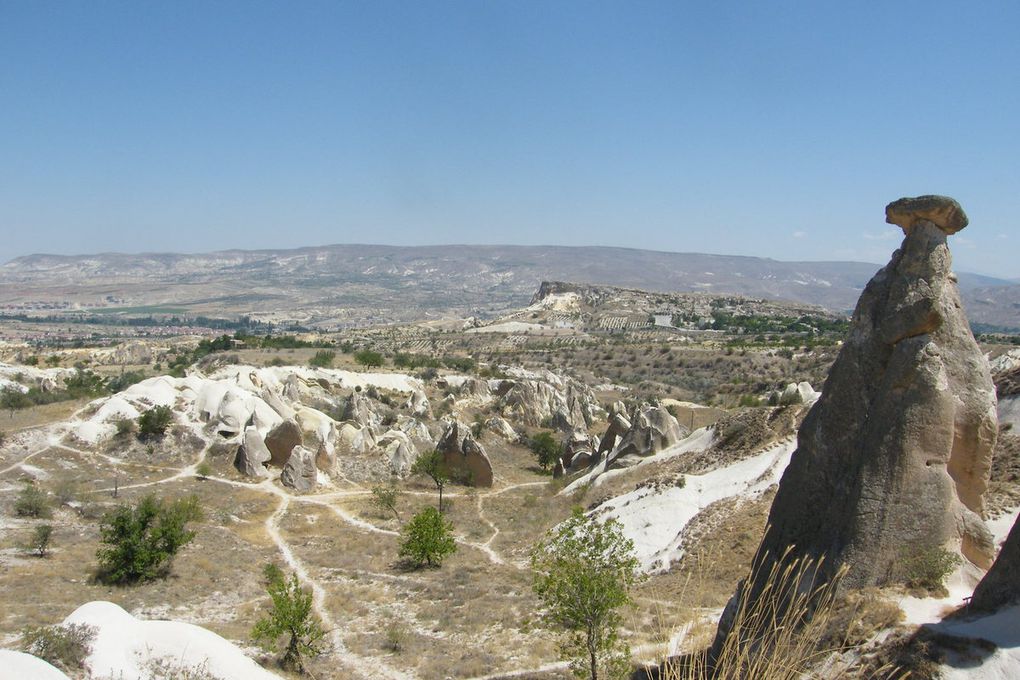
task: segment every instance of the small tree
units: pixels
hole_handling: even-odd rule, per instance
[[[336,356],[336,352],[329,350],[318,350],[309,362],[311,366],[315,367],[326,368],[332,367],[334,361]]]
[[[391,512],[399,522],[400,517],[396,507],[400,496],[400,491],[392,484],[388,486],[377,485],[372,488],[373,501],[383,512]]]
[[[629,647],[618,637],[622,619],[618,610],[631,602],[628,591],[643,578],[633,551],[633,543],[623,535],[621,525],[613,519],[602,522],[586,516],[578,507],[569,519],[548,532],[545,538],[532,550],[533,588],[545,606],[543,621],[566,632],[560,651],[571,660],[571,668],[575,675],[597,680],[601,671],[611,677],[626,672],[629,660]]]
[[[443,489],[450,479],[450,473],[448,467],[446,466],[443,454],[436,449],[418,456],[411,468],[411,474],[422,474],[427,476],[432,479],[437,488],[439,495],[438,507],[441,513],[443,506]]]
[[[137,419],[140,439],[147,440],[153,438],[158,438],[163,437],[172,420],[172,411],[169,406],[161,405],[148,410],[140,415]]]
[[[404,528],[404,539],[401,545],[399,555],[409,560],[417,568],[426,565],[439,567],[446,556],[456,551],[456,544],[452,535],[452,524],[445,521],[439,511],[429,506],[414,516]]]
[[[303,671],[302,656],[317,655],[323,651],[323,640],[326,634],[313,611],[312,593],[302,588],[296,574],[292,574],[288,579],[278,567],[268,563],[264,569],[267,590],[272,602],[271,608],[263,618],[256,622],[251,634],[253,639],[269,652],[277,651],[280,637],[287,637],[287,644],[280,662],[285,668]]]
[[[54,528],[52,525],[40,525],[35,527],[29,544],[27,547],[29,551],[42,558],[48,554],[52,535]]]
[[[551,431],[543,430],[532,436],[528,443],[530,450],[536,455],[539,464],[544,472],[554,465],[559,455],[560,446],[556,440],[554,435]]]
[[[23,487],[15,501],[15,514],[22,517],[44,518],[48,518],[52,516],[52,511],[46,493],[33,483],[26,481]]]
[[[195,469],[195,473],[198,478],[202,480],[206,480],[212,473],[212,468],[210,464],[207,460],[203,460],[197,465]]]
[[[371,350],[366,349],[357,352],[354,354],[354,358],[357,363],[369,367],[377,367],[382,366],[384,360],[381,354]]]
[[[169,570],[173,559],[179,550],[193,540],[195,532],[187,528],[187,522],[200,519],[202,514],[195,495],[168,504],[151,494],[141,499],[135,509],[122,504],[105,515],[100,524],[101,545],[96,552],[99,563],[98,578],[104,582],[118,584],[148,581],[165,575]]]

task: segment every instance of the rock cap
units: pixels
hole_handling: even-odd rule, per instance
[[[968,218],[959,203],[950,197],[938,195],[923,195],[925,196],[900,198],[886,206],[886,222],[901,227],[906,235],[914,225],[922,221],[932,222],[948,235],[954,234],[967,226],[969,222]]]

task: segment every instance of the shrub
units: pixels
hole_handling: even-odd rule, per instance
[[[149,495],[140,500],[136,507],[121,505],[105,515],[100,524],[101,545],[96,554],[99,562],[98,579],[106,583],[121,584],[149,581],[167,574],[177,552],[194,539],[195,532],[187,529],[187,522],[201,519],[201,510],[194,496],[168,503]]]
[[[25,651],[69,673],[75,674],[85,669],[85,661],[91,651],[91,647],[98,631],[97,627],[86,624],[67,624],[65,625],[41,627],[26,629],[22,635],[22,645]]]
[[[326,634],[313,611],[312,593],[302,588],[296,574],[292,574],[288,579],[276,565],[268,564],[263,570],[272,604],[267,614],[256,623],[252,630],[252,638],[269,652],[276,651],[280,638],[287,637],[287,642],[281,663],[285,668],[302,671],[302,656],[320,654],[323,650],[323,640]]]
[[[906,585],[911,588],[918,588],[929,592],[938,593],[945,591],[944,580],[950,574],[963,562],[960,556],[954,552],[938,547],[916,551],[908,556],[903,562],[903,569]]]
[[[383,365],[384,360],[381,354],[371,350],[366,349],[357,352],[354,354],[354,358],[357,363],[369,367],[378,367]]]
[[[444,558],[456,551],[456,544],[452,535],[452,524],[446,522],[438,510],[429,506],[414,516],[404,528],[403,534],[404,538],[399,551],[400,557],[407,558],[414,567],[419,568],[423,566],[440,566]]]
[[[25,483],[15,502],[14,510],[17,516],[39,518],[48,518],[52,516],[52,511],[45,492],[31,482],[25,482]]]
[[[172,420],[172,411],[169,406],[160,405],[153,408],[140,415],[137,420],[139,432],[139,437],[144,440],[152,438],[158,438],[163,437]]]
[[[129,418],[122,418],[117,420],[115,424],[117,436],[124,436],[133,433],[136,429],[136,421]]]
[[[334,361],[336,357],[336,352],[329,350],[318,350],[308,363],[314,367],[327,368],[332,367]]]
[[[204,480],[208,478],[212,473],[212,468],[209,462],[203,459],[196,467],[195,471],[197,477]]]
[[[123,372],[118,376],[111,378],[107,381],[107,388],[112,392],[117,393],[122,391],[133,385],[138,383],[145,379],[144,373],[137,371],[131,371],[127,372]]]
[[[51,539],[54,527],[48,524],[36,526],[33,532],[32,537],[27,547],[28,550],[39,557],[44,557],[48,554]]]

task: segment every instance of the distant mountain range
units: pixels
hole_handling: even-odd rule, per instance
[[[34,255],[17,258],[0,267],[0,306],[71,304],[87,306],[106,305],[112,311],[153,307],[207,314],[273,313],[320,325],[402,321],[450,315],[491,316],[511,308],[526,305],[543,280],[560,280],[662,291],[695,291],[789,300],[841,311],[852,309],[860,293],[879,265],[856,262],[788,262],[752,257],[666,252],[607,247],[527,246],[419,246],[335,245],[284,250],[224,251],[202,254],[104,254],[76,256]],[[959,280],[968,313],[973,323],[1020,329],[1020,283],[960,272]]]

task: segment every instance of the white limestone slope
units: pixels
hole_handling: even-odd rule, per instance
[[[668,569],[669,564],[683,555],[683,532],[688,523],[712,503],[731,498],[754,498],[779,481],[796,447],[796,442],[793,438],[783,441],[752,457],[700,475],[686,475],[684,486],[659,488],[649,486],[640,488],[606,502],[594,511],[596,516],[603,519],[614,518],[622,524],[625,535],[634,542],[636,556],[646,572]]]
[[[147,677],[146,665],[153,660],[165,659],[174,665],[189,668],[200,667],[222,680],[275,680],[279,677],[258,665],[231,642],[210,631],[193,624],[171,621],[150,621],[138,619],[111,602],[94,601],[81,606],[65,619],[64,624],[76,623],[96,626],[98,630],[87,662],[94,677],[135,678]]]
[[[941,666],[941,677],[945,680],[1014,680],[1020,677],[1020,605],[1003,609],[991,615],[968,621],[962,620],[942,623],[932,627],[939,632],[956,637],[986,640],[997,647],[990,652],[976,647],[962,655],[958,650],[949,653],[947,661]]]
[[[67,675],[50,664],[34,656],[25,653],[12,650],[0,649],[0,680],[70,680]]]

